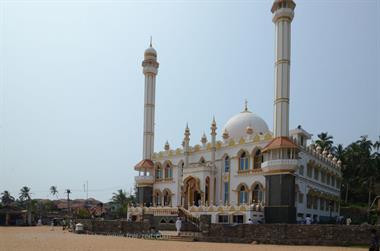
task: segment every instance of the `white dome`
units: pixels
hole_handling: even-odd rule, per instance
[[[223,129],[223,131],[226,130],[229,134],[230,138],[232,138],[235,140],[239,140],[243,137],[244,138],[248,136],[247,132],[246,131],[247,127],[249,127],[253,128],[253,133],[256,134],[265,134],[269,132],[269,131],[268,127],[266,123],[262,118],[255,114],[247,110],[244,111],[234,116],[228,120]]]

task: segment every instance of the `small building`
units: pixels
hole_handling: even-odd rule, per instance
[[[16,226],[27,225],[28,214],[28,210],[23,210],[13,206],[6,206],[0,209],[0,225],[3,226]]]

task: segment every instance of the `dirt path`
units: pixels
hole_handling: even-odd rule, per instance
[[[63,231],[58,227],[52,232],[49,227],[0,227],[0,251],[21,251],[25,250],[32,251],[59,251],[68,250],[73,251],[77,250],[83,251],[124,250],[147,251],[216,251],[299,251],[350,251],[369,250],[364,248],[321,247],[301,246],[286,246],[264,245],[232,244],[215,243],[193,242],[158,241],[135,239],[120,237],[107,236],[79,235]]]

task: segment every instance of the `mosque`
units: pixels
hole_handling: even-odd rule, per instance
[[[220,131],[214,117],[210,125],[210,139],[204,134],[199,142],[192,143],[190,127],[186,126],[182,146],[174,150],[167,141],[162,152],[154,152],[154,129],[156,77],[159,67],[156,50],[151,45],[144,53],[142,65],[145,77],[143,159],[134,167],[138,174],[135,178],[137,189],[137,198],[140,206],[131,208],[128,213],[135,218],[149,212],[157,216],[170,216],[177,215],[179,210],[191,216],[210,215],[213,223],[245,223],[251,218],[254,222],[277,223],[293,223],[309,217],[316,221],[325,221],[339,215],[339,201],[342,176],[341,170],[341,162],[329,152],[314,145],[311,141],[312,134],[300,126],[289,131],[289,105],[291,26],[296,5],[293,0],[275,0],[271,9],[275,26],[275,76],[274,119],[273,132],[261,117],[250,111],[247,105],[227,122]]]

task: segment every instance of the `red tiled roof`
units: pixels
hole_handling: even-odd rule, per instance
[[[145,159],[141,161],[136,165],[135,164],[135,168],[145,168],[149,169],[150,168],[154,168],[154,164],[152,160],[146,159]]]
[[[298,148],[298,146],[287,137],[277,137],[273,139],[264,147],[265,148],[261,151],[264,152],[270,150],[282,148]]]

